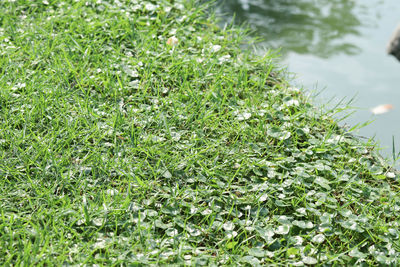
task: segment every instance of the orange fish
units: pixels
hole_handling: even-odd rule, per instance
[[[380,105],[375,107],[371,109],[371,111],[374,115],[378,115],[386,113],[394,108],[393,105],[389,104],[383,104],[385,105]]]

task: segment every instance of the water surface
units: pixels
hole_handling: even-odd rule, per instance
[[[354,97],[352,104],[356,109],[355,113],[344,122],[352,126],[372,120],[371,124],[359,130],[358,134],[369,138],[374,136],[382,148],[381,154],[386,157],[392,157],[392,137],[400,152],[400,63],[393,57],[386,55],[386,45],[396,27],[400,22],[400,2],[396,0],[300,0],[293,1],[285,0],[227,0],[220,3],[220,11],[225,13],[227,21],[235,14],[237,23],[247,23],[263,40],[259,45],[259,52],[263,54],[263,47],[281,49],[282,56],[281,60],[283,64],[288,66],[290,72],[296,73],[296,84],[310,90],[322,91],[318,98],[324,102],[336,103],[342,99],[350,100]],[[381,104],[392,104],[395,108],[391,112],[377,116],[371,114],[370,109]]]

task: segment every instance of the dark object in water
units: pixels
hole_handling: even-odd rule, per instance
[[[391,38],[388,45],[387,49],[387,53],[394,56],[400,61],[400,24],[396,29]]]

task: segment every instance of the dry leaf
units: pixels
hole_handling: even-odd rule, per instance
[[[166,43],[167,43],[167,45],[171,46],[175,46],[177,45],[179,41],[178,38],[177,38],[174,36],[173,36],[169,38]]]
[[[380,105],[375,107],[371,109],[371,111],[374,115],[378,115],[383,114],[393,109],[393,105],[389,104],[383,104],[385,105]]]

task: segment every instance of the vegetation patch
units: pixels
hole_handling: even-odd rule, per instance
[[[398,265],[400,260],[399,223],[400,198],[397,173],[378,158],[373,143],[363,143],[341,128],[333,118],[339,110],[324,110],[314,107],[303,91],[291,87],[280,68],[274,65],[272,53],[268,53],[262,58],[239,48],[247,38],[244,30],[233,27],[219,28],[207,5],[200,5],[187,1],[136,1],[132,0],[62,1],[10,0],[0,2],[0,212],[0,265],[96,264],[101,265],[252,265]]]

